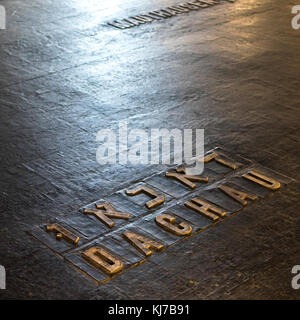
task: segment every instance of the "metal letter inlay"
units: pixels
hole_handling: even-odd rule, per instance
[[[158,11],[152,11],[148,13],[152,16],[154,16],[152,15],[160,17],[161,18],[167,18],[172,16],[172,14],[164,12]]]
[[[181,224],[176,225],[176,219],[175,217],[168,214],[161,214],[156,217],[155,220],[158,225],[167,231],[179,236],[183,236],[191,234],[192,230],[192,227],[188,224],[184,222],[179,223]]]
[[[258,172],[252,170],[247,173],[242,175],[243,177],[260,185],[266,188],[270,189],[274,191],[280,188],[281,184],[277,181],[262,174]]]
[[[201,160],[205,162],[205,163],[209,162],[214,159],[217,162],[234,170],[237,169],[237,165],[236,164],[229,161],[225,160],[219,157],[221,156],[214,152],[204,157],[204,160]],[[199,161],[201,161],[200,159]]]
[[[140,194],[140,193],[144,193],[149,196],[153,198],[155,198],[147,202],[146,203],[147,208],[150,209],[159,205],[164,202],[165,198],[164,195],[158,194],[157,192],[150,188],[146,186],[141,185],[133,189],[128,190],[127,188],[126,193],[126,194],[130,196],[134,196]]]
[[[101,248],[97,247],[93,247],[83,252],[82,255],[87,261],[96,267],[99,268],[106,273],[110,275],[114,274],[122,270],[123,268],[123,262],[113,256],[107,251]]]
[[[123,233],[123,237],[136,248],[140,251],[146,256],[148,256],[152,254],[152,250],[158,251],[162,249],[163,249],[163,245],[155,241],[132,232],[127,232]]]
[[[180,169],[175,170],[178,172],[166,172],[165,176],[169,178],[173,178],[177,180],[188,187],[192,189],[194,189],[196,188],[196,184],[194,183],[192,183],[192,181],[201,182],[208,182],[208,177],[202,177],[194,175],[187,175],[183,173],[178,173],[181,172],[185,169],[180,168]]]
[[[238,202],[245,206],[247,205],[247,203],[246,199],[255,200],[257,199],[257,196],[242,192],[230,187],[226,186],[227,185],[223,185],[219,187],[219,189],[229,196],[231,197]]]
[[[199,10],[199,6],[192,4],[194,3],[189,2],[187,3],[182,3],[177,6],[181,8],[186,8],[190,10]]]
[[[78,243],[80,238],[72,233],[72,232],[68,230],[60,225],[55,223],[55,224],[48,225],[46,226],[46,230],[51,232],[55,232],[57,233],[56,236],[57,239],[63,239],[73,244],[77,244]]]
[[[209,7],[209,5],[201,2],[202,3],[198,2],[189,2],[187,3],[192,4],[199,7],[200,8],[205,8]]]
[[[131,25],[127,23],[125,23],[124,19],[123,21],[119,20],[114,20],[116,21],[109,22],[108,25],[110,25],[119,29],[126,29],[130,27],[131,27]]]
[[[219,219],[219,216],[224,217],[227,213],[226,211],[198,198],[193,198],[192,200],[184,203],[185,206],[201,214],[202,214],[212,220],[215,221]]]
[[[88,214],[90,214],[94,216],[103,223],[107,225],[108,227],[112,228],[115,224],[115,222],[111,219],[109,218],[122,219],[129,219],[131,215],[127,213],[119,212],[114,209],[110,203],[107,202],[99,204],[96,204],[96,208],[99,210],[93,209],[84,209],[83,213]]]

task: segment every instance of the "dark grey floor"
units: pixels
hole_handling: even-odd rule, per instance
[[[28,299],[144,299],[299,299],[300,292],[291,288],[292,267],[300,263],[299,229],[300,157],[299,66],[300,32],[291,28],[291,7],[297,2],[289,0],[237,0],[235,4],[227,3],[203,10],[121,31],[108,26],[104,22],[176,4],[173,0],[124,1],[52,0],[1,0],[7,11],[7,30],[0,30],[0,111],[1,115],[0,244],[0,263],[7,269],[7,290],[0,292],[0,297]],[[157,254],[144,263],[99,286],[33,237],[27,231],[56,217],[64,217],[84,206],[162,170],[159,166],[117,165],[102,167],[96,162],[96,132],[103,128],[117,129],[119,120],[127,120],[130,128],[205,128],[205,150],[219,146],[243,155],[296,180],[272,196],[253,204],[229,219]]]

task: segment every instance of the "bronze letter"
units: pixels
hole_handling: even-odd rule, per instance
[[[243,177],[260,185],[266,188],[270,189],[274,191],[280,188],[281,184],[277,181],[262,174],[258,172],[251,170],[251,171],[247,173],[242,175]]]
[[[185,3],[182,3],[177,6],[179,7],[186,8],[190,10],[199,10],[199,6],[195,5],[193,4],[195,3],[189,2]]]
[[[210,6],[207,4],[202,3],[198,2],[188,2],[188,3],[196,6],[200,8],[206,8]]]
[[[165,176],[171,178],[177,179],[178,181],[192,189],[196,188],[196,184],[195,184],[190,181],[203,182],[208,182],[208,177],[202,177],[193,175],[189,175],[173,172],[166,172]],[[180,170],[179,168],[178,171]]]
[[[180,223],[181,224],[176,225],[176,218],[168,214],[159,214],[155,219],[156,223],[161,227],[167,231],[179,236],[189,235],[192,231],[192,227],[188,224],[184,222]]]
[[[145,23],[152,22],[153,20],[154,19],[149,16],[145,15],[136,15],[138,16],[134,16],[134,19],[141,21]]]
[[[155,241],[132,232],[126,231],[128,232],[123,233],[123,237],[136,248],[140,251],[145,255],[148,256],[152,254],[152,250],[158,251],[162,249],[163,249],[163,245]]]
[[[136,20],[132,17],[130,18],[123,19],[123,20],[132,26],[137,26],[146,22],[143,22]]]
[[[123,269],[123,263],[118,259],[113,256],[107,251],[101,248],[97,247],[93,247],[83,252],[82,255],[87,261],[96,267],[99,268],[106,273],[110,275],[114,274],[118,272]]]
[[[140,194],[140,193],[144,193],[149,196],[155,198],[145,203],[147,207],[149,209],[159,205],[164,202],[165,198],[164,199],[164,195],[158,194],[157,192],[150,188],[146,186],[141,185],[131,190],[126,189],[126,194],[130,196],[134,196]]]
[[[106,225],[111,228],[115,225],[115,222],[109,218],[122,219],[129,219],[131,214],[119,212],[114,209],[110,203],[107,202],[99,204],[96,204],[96,208],[99,210],[91,209],[84,209],[83,213],[93,215],[99,220]]]
[[[204,157],[204,160],[201,160],[205,162],[205,163],[209,162],[214,159],[217,162],[234,170],[237,169],[237,165],[233,163],[228,161],[221,158],[220,157],[216,152],[214,152]]]
[[[163,18],[167,18],[172,16],[172,14],[166,12],[156,11],[152,11],[148,13],[151,15],[152,17],[152,15],[157,16]]]
[[[58,224],[54,223],[56,224],[47,225],[46,228],[46,230],[51,232],[55,232],[57,233],[56,236],[57,239],[64,239],[69,242],[73,244],[77,244],[79,241],[79,237],[73,234],[73,233],[62,226]]]
[[[108,25],[110,25],[119,29],[124,29],[132,27],[134,25],[126,23],[124,20],[116,20],[112,22],[109,22]]]
[[[178,6],[174,5],[176,6],[171,6],[167,8],[170,9],[176,12],[176,13],[180,13],[178,14],[189,12],[189,9],[182,7]]]
[[[257,196],[245,193],[237,190],[233,188],[229,187],[225,185],[223,185],[219,187],[219,189],[229,196],[231,197],[238,202],[245,206],[247,205],[247,203],[246,199],[255,200],[257,199]]]
[[[202,214],[212,220],[215,221],[219,219],[219,216],[223,217],[228,213],[224,211],[224,210],[198,198],[193,198],[192,200],[184,203],[186,207],[187,207],[201,214]]]

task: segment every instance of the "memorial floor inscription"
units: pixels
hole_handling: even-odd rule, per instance
[[[182,3],[164,8],[163,9],[151,11],[147,13],[142,14],[129,17],[128,18],[115,20],[107,23],[110,26],[120,29],[125,29],[134,27],[138,26],[142,24],[149,23],[158,20],[166,19],[175,16],[179,14],[187,13],[191,11],[203,9],[219,4],[223,2],[229,2],[233,3],[236,0],[194,0],[194,1]]]
[[[34,227],[29,233],[57,254],[63,257],[65,261],[100,284],[146,261],[148,257],[157,252],[162,251],[184,239],[226,220],[228,216],[241,211],[252,202],[262,200],[270,194],[276,193],[285,185],[294,180],[259,164],[240,155],[234,154],[220,148],[215,148],[207,153],[201,161],[205,162],[204,171],[201,176],[191,176],[185,175],[185,167],[175,167],[153,175],[134,185],[109,195],[105,198],[88,205],[76,212],[42,225]]]

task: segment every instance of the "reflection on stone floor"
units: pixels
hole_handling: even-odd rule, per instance
[[[295,181],[265,201],[257,201],[239,215],[153,256],[148,261],[99,287],[76,270],[28,233],[31,228],[56,219],[68,219],[82,207],[159,173],[163,170],[163,166],[122,164],[100,166],[96,159],[97,142],[96,135],[100,129],[118,130],[119,120],[126,120],[130,129],[167,128],[205,128],[205,150],[221,146],[235,154],[240,154],[299,181],[299,40],[299,31],[291,29],[291,2],[264,0],[238,0],[233,4],[228,2],[205,9],[124,30],[112,28],[107,22],[178,4],[171,0],[125,1],[34,0],[30,2],[3,0],[0,5],[5,6],[7,14],[7,30],[0,30],[0,106],[1,118],[0,242],[1,264],[6,267],[8,288],[2,295],[6,298],[106,298],[116,299],[169,298],[229,299],[240,298],[297,298],[297,291],[291,288],[291,268],[300,261],[298,206],[300,187]]]

